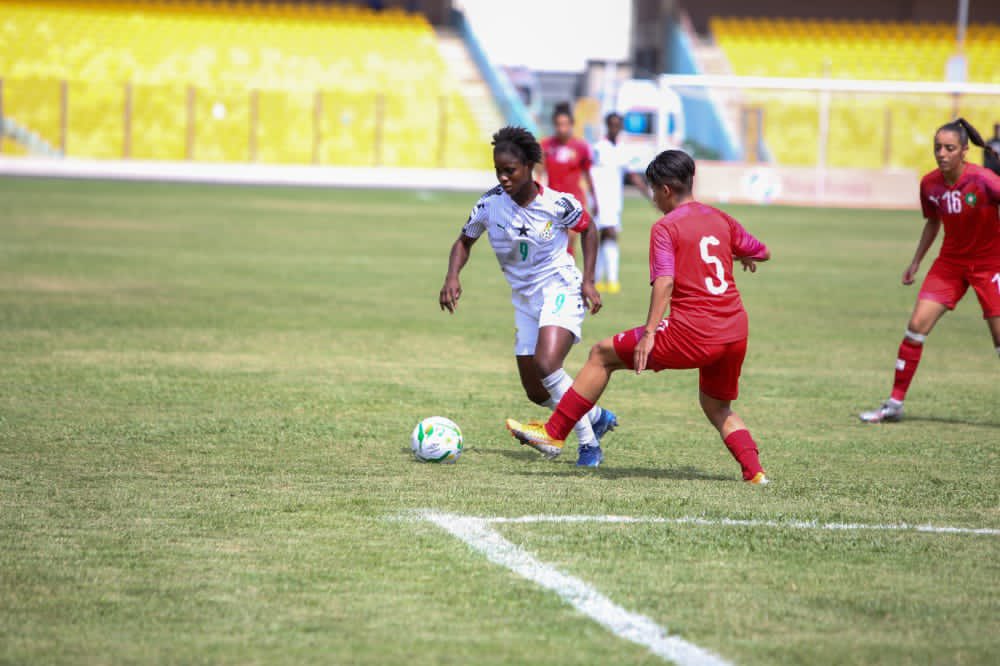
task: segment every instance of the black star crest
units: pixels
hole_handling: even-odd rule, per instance
[[[518,231],[518,237],[527,237],[529,229],[522,222],[522,226],[514,228]]]

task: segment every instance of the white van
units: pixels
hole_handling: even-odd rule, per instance
[[[622,82],[614,98],[613,108],[608,108],[605,112],[616,111],[623,117],[623,129],[617,142],[628,155],[630,171],[642,172],[650,161],[662,150],[681,148],[685,138],[683,109],[680,96],[668,87],[661,87],[656,81],[631,79]]]

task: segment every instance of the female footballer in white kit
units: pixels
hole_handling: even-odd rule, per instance
[[[594,219],[600,231],[600,243],[596,266],[596,286],[599,291],[615,294],[620,292],[619,266],[620,262],[618,235],[621,230],[621,219],[623,207],[623,179],[627,175],[630,181],[647,199],[651,200],[649,189],[640,173],[630,169],[631,159],[618,143],[618,138],[623,126],[622,116],[616,112],[611,112],[605,118],[606,136],[593,146],[591,174],[599,212]],[[639,168],[644,169],[644,163]]]
[[[597,248],[597,234],[580,202],[574,196],[545,188],[533,180],[533,170],[542,158],[542,148],[530,131],[515,127],[504,127],[493,136],[494,162],[499,185],[481,195],[450,252],[448,271],[438,299],[442,309],[454,313],[462,291],[459,276],[477,239],[486,234],[512,290],[516,329],[515,354],[521,381],[530,401],[554,409],[573,380],[562,367],[573,344],[580,341],[583,318],[588,308],[595,315],[601,307],[601,298],[593,283]],[[603,458],[599,439],[618,424],[614,413],[596,406],[574,427],[580,444],[577,466],[598,466]],[[585,269],[582,275],[566,250],[569,230],[581,232]]]

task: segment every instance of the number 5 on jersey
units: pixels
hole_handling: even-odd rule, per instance
[[[717,257],[709,253],[709,246],[718,246],[722,243],[714,236],[704,236],[700,242],[700,252],[702,260],[709,266],[714,268],[715,275],[719,283],[716,283],[710,276],[705,278],[705,284],[708,291],[714,295],[719,295],[724,294],[727,290],[729,285],[725,278],[725,270],[722,261]]]

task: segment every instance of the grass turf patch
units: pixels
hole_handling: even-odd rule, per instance
[[[502,427],[503,418],[544,415],[523,398],[512,359],[513,321],[508,289],[485,242],[475,246],[457,316],[442,314],[436,304],[449,248],[476,197],[456,194],[198,186],[5,179],[0,181],[0,604],[0,659],[11,662],[154,661],[233,663],[579,663],[656,660],[427,524],[391,519],[418,506],[469,514],[581,513],[999,526],[996,445],[1000,396],[994,353],[974,299],[968,299],[933,332],[907,404],[908,420],[896,426],[862,427],[854,414],[886,397],[897,345],[916,291],[896,286],[920,231],[915,213],[736,207],[728,209],[771,246],[774,262],[737,278],[751,317],[750,349],[737,407],[758,439],[772,486],[750,489],[697,408],[695,372],[615,377],[603,402],[618,413],[623,426],[606,439],[606,463],[599,470],[576,470],[571,452],[552,464],[517,446]],[[742,663],[814,663],[820,645],[845,662],[996,662],[1000,649],[993,637],[998,597],[995,537],[841,534],[652,526],[503,526],[504,534],[608,593],[612,599]],[[642,322],[647,308],[646,246],[652,210],[629,199],[622,238],[624,291],[584,325],[588,343]],[[408,452],[408,435],[418,420],[436,413],[457,420],[468,448],[454,468],[414,463]],[[571,374],[581,366],[585,343],[566,362]]]

